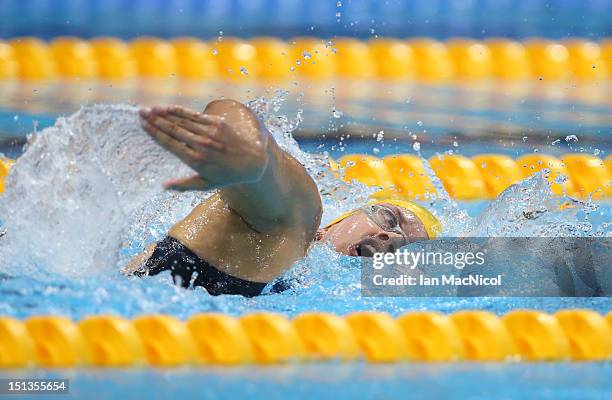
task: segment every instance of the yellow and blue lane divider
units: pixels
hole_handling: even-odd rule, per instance
[[[342,317],[330,313],[307,312],[290,319],[275,313],[259,312],[237,317],[214,313],[197,314],[185,321],[166,315],[143,315],[130,320],[119,316],[93,315],[76,322],[62,316],[35,316],[22,320],[0,316],[0,368],[55,367],[130,367],[154,366],[272,364],[334,360],[349,361],[362,360],[373,363],[477,361],[482,362],[505,361],[600,361],[612,359],[612,313],[603,316],[593,310],[569,309],[551,314],[534,310],[514,310],[500,317],[485,311],[459,311],[450,315],[424,311],[408,312],[396,318],[381,312],[355,312]]]
[[[561,158],[539,153],[533,153],[514,159],[502,154],[480,154],[470,158],[460,155],[433,156],[429,160],[430,165],[448,193],[454,198],[461,200],[493,199],[509,186],[545,168],[551,171],[548,178],[551,182],[551,190],[557,195],[565,193],[569,195],[583,198],[589,196],[599,199],[612,197],[612,155],[603,160],[590,154],[578,153],[565,154]],[[352,154],[341,157],[338,161],[329,159],[333,170],[343,169],[345,181],[350,182],[354,180],[370,186],[382,187],[375,195],[384,197],[395,194],[414,199],[424,199],[428,196],[435,194],[436,190],[424,167],[422,159],[414,155],[400,154],[387,156],[382,159],[370,155],[360,154]],[[4,181],[14,161],[7,159],[0,159],[0,194],[4,189]],[[560,175],[568,177],[565,181],[558,179]]]
[[[5,178],[8,176],[11,166],[13,165],[14,161],[9,159],[4,158],[0,158],[0,192],[1,194],[4,190],[4,182]]]
[[[481,41],[465,38],[456,38],[443,42],[425,38],[403,40],[392,38],[380,38],[364,41],[348,38],[324,39],[309,37],[300,37],[285,41],[270,37],[260,37],[247,40],[228,37],[219,40],[205,41],[190,37],[180,37],[169,40],[153,37],[141,37],[128,42],[112,37],[102,37],[86,40],[75,37],[59,37],[47,42],[31,37],[22,37],[0,42],[0,79],[45,80],[59,78],[118,80],[174,76],[186,79],[208,80],[229,79],[242,82],[257,80],[281,80],[301,78],[318,80],[331,78],[404,80],[439,82],[485,79],[515,80],[536,79],[550,81],[571,80],[598,81],[612,77],[612,38],[597,42],[576,38],[559,42],[535,38],[520,42],[497,38]]]
[[[514,159],[508,156],[499,154],[481,154],[470,158],[456,154],[452,155],[432,156],[428,161],[433,171],[441,181],[446,191],[454,198],[461,200],[493,199],[509,186],[545,168],[551,171],[548,178],[551,182],[551,189],[557,196],[563,193],[579,197],[607,198],[612,196],[612,155],[603,160],[590,154],[576,153],[565,154],[561,158],[539,153],[532,153]],[[370,186],[382,187],[375,195],[384,197],[393,194],[399,194],[407,198],[422,199],[437,192],[420,157],[408,154],[389,155],[382,159],[370,155],[352,154],[341,157],[338,161],[331,160],[332,169],[344,169],[344,180],[350,182],[354,180]],[[568,177],[565,181],[558,179],[560,175]]]

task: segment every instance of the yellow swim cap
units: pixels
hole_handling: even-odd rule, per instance
[[[383,198],[367,203],[371,205],[385,203],[395,205],[411,212],[422,222],[429,237],[431,239],[435,238],[442,230],[442,226],[438,219],[425,208],[415,203],[401,199],[395,198]],[[358,212],[361,209],[356,209],[341,215],[326,226],[326,228],[335,224]]]

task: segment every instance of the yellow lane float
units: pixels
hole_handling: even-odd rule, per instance
[[[211,47],[206,43],[198,39],[186,37],[172,39],[171,44],[174,48],[176,56],[178,76],[191,80],[204,79],[210,79],[218,77],[219,74],[217,61],[213,55]]]
[[[449,53],[455,67],[455,76],[460,79],[482,79],[491,78],[493,72],[492,55],[490,50],[487,45],[477,41],[469,39],[454,39],[447,42]]]
[[[130,321],[121,317],[100,315],[98,316],[90,316],[80,321],[79,326],[82,335],[92,364],[97,366],[112,367],[118,367],[144,364],[145,359],[143,346],[138,332],[134,324]]]
[[[333,314],[316,312],[310,312],[299,315],[293,319],[293,324],[304,345],[306,358],[314,360],[327,360],[331,359],[350,360],[356,359],[359,354],[357,342],[354,334],[346,320]]]
[[[21,368],[31,366],[35,361],[35,348],[33,340],[25,324],[21,321],[13,318],[0,316],[0,368]]]
[[[99,77],[108,80],[116,80],[132,78],[136,76],[138,71],[137,64],[134,55],[131,50],[129,45],[118,39],[110,37],[101,37],[91,40],[90,42],[94,52],[98,68]]]
[[[336,73],[336,63],[335,50],[333,46],[333,42],[315,38],[305,37],[293,38],[290,44],[291,63],[298,76],[316,80],[325,79],[334,77]]]
[[[71,37],[59,37],[50,42],[50,48],[60,76],[64,78],[94,78],[98,76],[98,66],[94,51],[91,44],[87,41]]]
[[[521,358],[531,361],[563,360],[569,358],[569,343],[558,320],[552,315],[537,311],[529,310],[517,310],[507,313],[502,319],[512,338],[516,349]]]
[[[394,80],[409,79],[413,79],[416,74],[416,63],[414,51],[406,42],[395,39],[382,38],[378,38],[372,40],[368,43],[372,57],[375,64],[376,74],[379,78]]]
[[[409,40],[408,43],[414,51],[416,58],[419,62],[417,63],[416,74],[419,79],[424,81],[431,82],[445,81],[451,79],[454,75],[454,67],[451,61],[447,48],[443,43],[429,39],[420,38]]]
[[[16,58],[15,52],[12,46],[7,43],[3,41],[0,41],[0,79],[11,79],[17,77],[19,68],[19,64]]]
[[[11,167],[14,163],[14,161],[9,159],[4,158],[0,158],[0,192],[1,194],[4,190],[4,181],[8,175]]]
[[[480,172],[485,184],[488,198],[495,198],[504,190],[509,186],[518,182],[522,179],[519,169],[515,161],[508,156],[496,154],[483,154],[472,157],[472,159]]]
[[[258,77],[261,69],[260,60],[257,53],[257,48],[250,42],[235,38],[229,37],[225,37],[212,43],[213,51],[218,61],[221,75],[229,79],[237,81],[251,80]]]
[[[176,366],[186,364],[190,364],[196,361],[195,345],[191,333],[183,322],[173,317],[165,315],[144,315],[134,319],[133,323],[143,345],[145,356],[148,363],[153,366],[163,367]]]
[[[260,67],[260,77],[267,80],[283,80],[290,77],[292,73],[292,63],[290,46],[285,42],[272,37],[260,37],[249,41],[255,48],[257,53],[257,57]]]
[[[379,186],[383,188],[390,188],[394,186],[394,180],[383,161],[376,157],[364,154],[355,154],[341,157],[338,161],[339,166],[344,172],[344,180],[349,183],[354,180],[369,186]]]
[[[385,363],[396,362],[404,360],[409,356],[406,340],[403,331],[394,319],[389,314],[378,312],[356,312],[346,316],[346,320],[350,326],[357,340],[358,345],[361,351],[364,355],[367,361],[377,363]]]
[[[241,317],[240,321],[250,339],[255,361],[262,364],[269,364],[286,362],[295,359],[301,359],[304,354],[303,345],[293,324],[283,316],[271,313],[255,313]]]
[[[0,43],[0,79],[12,79],[16,77],[27,80],[48,79],[58,77],[80,78],[125,79],[133,77],[135,72],[140,77],[163,77],[176,76],[187,79],[217,80],[221,77],[248,82],[250,78],[262,78],[268,80],[282,80],[295,77],[310,79],[328,79],[332,78],[412,80],[430,82],[441,82],[483,79],[519,80],[534,79],[557,81],[569,79],[600,82],[609,79],[612,72],[611,57],[612,47],[610,39],[595,42],[578,38],[557,42],[536,38],[520,42],[497,38],[481,41],[465,38],[452,38],[445,42],[424,38],[402,40],[394,38],[381,38],[365,41],[348,38],[326,39],[310,37],[300,37],[284,41],[270,37],[257,37],[250,40],[224,37],[205,42],[196,38],[174,38],[169,41],[153,37],[139,37],[129,44],[115,38],[95,38],[88,41],[75,37],[62,37],[51,40],[50,46],[36,38],[23,37]]]
[[[454,314],[451,317],[456,326],[459,331],[464,343],[464,352],[466,360],[479,361],[500,361],[508,359],[516,355],[516,352],[511,337],[503,322],[495,315],[491,313],[483,311],[462,311]]]
[[[559,43],[543,39],[531,39],[524,43],[527,50],[534,73],[539,79],[556,81],[569,78],[571,74],[569,62],[569,53],[566,47]]]
[[[190,318],[187,322],[187,327],[194,339],[197,355],[200,361],[205,364],[222,365],[234,365],[246,363],[252,361],[253,357],[251,346],[246,332],[243,326],[239,320],[233,317],[222,314],[206,313],[208,314],[198,314]]]
[[[337,71],[340,76],[345,78],[356,79],[373,78],[376,73],[376,66],[369,46],[364,42],[350,38],[339,38],[334,41],[333,47],[337,65]]]
[[[568,172],[562,161],[557,158],[550,155],[540,154],[530,154],[519,157],[516,161],[523,178],[527,178],[536,173],[544,169],[550,170],[550,174],[548,178],[551,183],[551,189],[554,194],[559,195],[565,194],[572,195],[575,193],[573,184],[571,179],[569,179]]]
[[[361,359],[371,363],[481,361],[593,361],[612,360],[612,312],[605,317],[592,310],[570,310],[561,310],[553,315],[535,310],[514,310],[500,317],[485,311],[459,311],[449,315],[427,311],[411,311],[394,318],[387,313],[364,311],[351,313],[344,317],[322,312],[306,312],[290,320],[279,314],[264,312],[245,315],[239,318],[217,313],[196,314],[184,322],[168,315],[143,315],[130,320],[114,316],[92,315],[76,323],[66,318],[55,316],[34,316],[24,320],[0,316],[0,369],[38,367],[44,368],[93,366],[98,367],[176,367],[186,365],[242,365],[247,363],[272,364],[334,360],[348,362]]]
[[[522,43],[513,41],[506,39],[490,39],[485,42],[491,51],[492,59],[492,71],[494,76],[500,79],[507,80],[517,80],[529,78],[532,74],[532,67],[526,50]]]
[[[409,312],[397,318],[397,322],[402,330],[406,339],[407,347],[410,359],[417,361],[454,361],[462,359],[464,349],[461,337],[455,324],[449,316],[434,312]]]
[[[39,39],[27,37],[13,39],[9,42],[14,51],[16,59],[19,65],[18,72],[18,77],[27,80],[43,80],[55,78],[57,74],[57,69],[54,58],[47,44]]]
[[[562,310],[555,314],[569,342],[569,350],[572,358],[579,361],[588,360],[606,360],[612,358],[612,329],[605,319],[599,314],[590,310]]]
[[[176,49],[167,41],[151,37],[142,37],[132,41],[130,46],[135,58],[137,65],[137,69],[140,76],[148,78],[167,78],[176,75],[177,71]]]
[[[414,199],[425,199],[436,192],[435,188],[432,183],[423,166],[422,159],[413,155],[392,155],[384,158],[383,162],[392,176],[395,187],[394,189],[398,194]]]
[[[591,80],[605,78],[609,73],[608,69],[610,61],[606,62],[603,57],[601,48],[599,44],[595,42],[577,39],[571,39],[563,42],[567,49],[569,54],[569,63],[573,76],[581,80]]]
[[[486,198],[487,191],[481,173],[473,161],[466,157],[459,155],[445,155],[443,156],[434,156],[429,159],[431,167],[442,182],[446,190],[452,197],[463,200],[469,200]]]
[[[70,367],[83,365],[88,363],[89,359],[89,354],[86,350],[85,343],[78,326],[71,320],[63,317],[55,316],[37,316],[26,319],[25,325],[34,343],[36,365],[44,367]]]
[[[596,198],[608,197],[612,195],[612,175],[605,166],[602,160],[594,156],[587,154],[567,154],[560,159],[566,167],[568,175],[578,195],[582,197],[586,197],[591,195]]]
[[[580,197],[607,198],[612,197],[612,156],[603,160],[592,155],[581,153],[564,154],[560,159],[546,154],[529,154],[514,160],[507,156],[499,154],[482,154],[473,156],[471,160],[463,156],[455,155],[434,156],[429,161],[435,173],[440,179],[451,196],[464,200],[494,198],[509,186],[545,168],[551,170],[549,177],[553,194],[560,195],[564,193]],[[423,200],[437,192],[423,164],[423,159],[411,154],[399,154],[387,156],[382,160],[374,156],[362,154],[352,154],[341,157],[337,162],[330,158],[329,163],[331,171],[348,182],[357,181],[369,186],[377,186],[382,188],[372,196],[381,198],[399,195],[410,199]],[[0,159],[0,194],[3,190],[3,183],[13,162],[7,159]],[[568,178],[563,182],[561,175]]]

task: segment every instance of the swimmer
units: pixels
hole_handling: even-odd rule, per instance
[[[202,286],[212,295],[237,294],[249,297],[259,295],[267,284],[282,274],[306,254],[314,242],[328,242],[337,252],[351,256],[372,256],[374,252],[391,252],[413,241],[433,238],[440,229],[438,221],[426,210],[412,203],[394,199],[372,203],[346,214],[319,230],[322,206],[317,186],[304,167],[288,153],[282,150],[264,126],[246,106],[234,100],[219,100],[209,103],[203,112],[196,112],[179,106],[144,108],[140,110],[142,128],[160,145],[172,153],[194,170],[195,175],[166,182],[165,189],[181,191],[216,189],[216,193],[194,208],[188,216],[174,225],[163,240],[150,246],[127,265],[122,272],[139,276],[156,274],[169,269],[176,283],[185,287]]]

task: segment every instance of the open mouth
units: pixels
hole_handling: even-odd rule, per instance
[[[373,257],[374,253],[376,253],[376,248],[370,245],[362,243],[359,244],[351,246],[351,249],[354,249],[355,255],[354,253],[355,256],[364,257]]]

